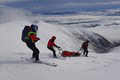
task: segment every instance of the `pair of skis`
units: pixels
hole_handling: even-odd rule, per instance
[[[35,63],[44,64],[50,66],[56,67],[57,65],[58,64],[48,62],[42,61],[35,61]]]
[[[21,58],[34,63],[42,64],[54,67],[58,66],[57,65],[57,64],[51,62],[41,61],[33,61],[32,59],[24,58],[26,57],[21,57]],[[54,59],[58,59],[65,60],[65,58],[61,58],[58,57]]]
[[[43,64],[50,66],[56,67],[57,65],[58,64],[48,62],[42,61],[38,61],[34,63],[38,63]],[[60,57],[58,57],[56,58],[55,59],[65,60],[65,58]]]
[[[38,61],[34,63],[38,63],[43,64],[50,66],[56,67],[57,65],[58,64],[48,62],[42,61]],[[61,57],[58,57],[56,58],[55,59],[65,60],[65,58]]]

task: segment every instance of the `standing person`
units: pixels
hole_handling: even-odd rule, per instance
[[[88,45],[89,41],[87,39],[86,41],[82,43],[82,45],[81,49],[83,49],[84,50],[83,55],[83,56],[87,57],[88,55],[88,51],[89,53],[88,49]]]
[[[24,42],[26,43],[27,47],[31,49],[33,51],[32,58],[34,59],[35,57],[35,61],[39,61],[39,51],[36,46],[35,43],[39,40],[41,39],[35,36],[38,34],[36,33],[38,29],[37,27],[35,30],[35,27],[30,26],[32,27],[28,26],[27,25],[27,29],[26,26],[23,31],[22,36],[23,38],[23,34],[27,35],[25,37],[25,41]]]
[[[48,42],[47,48],[53,52],[53,57],[56,58],[57,58],[55,49],[52,47],[61,48],[54,43],[54,42],[56,38],[57,37],[53,36],[52,37]]]

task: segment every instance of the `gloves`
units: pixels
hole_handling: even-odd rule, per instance
[[[57,48],[60,48],[60,46],[57,46]]]
[[[58,50],[62,50],[61,47],[58,46],[58,48],[57,46]]]
[[[37,39],[33,41],[36,42],[41,39],[39,38],[35,38]]]
[[[36,38],[39,40],[40,40],[40,38]]]

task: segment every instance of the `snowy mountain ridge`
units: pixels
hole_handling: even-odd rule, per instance
[[[120,9],[108,9],[106,10],[92,11],[86,11],[72,10],[65,10],[61,11],[63,10],[59,11],[43,11],[39,12],[38,10],[38,12],[34,12],[34,11],[31,13],[36,14],[49,15],[87,15],[100,16],[120,16]]]

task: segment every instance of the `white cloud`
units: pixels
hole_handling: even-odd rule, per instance
[[[89,2],[85,3],[67,3],[61,5],[63,6],[67,6],[71,7],[80,6],[95,6],[108,5],[119,5],[120,3],[120,1],[113,1],[109,2],[91,2],[87,3]]]
[[[26,19],[30,17],[31,13],[28,11],[21,9],[12,8],[8,7],[0,7],[0,23],[9,22],[7,21],[17,20]]]
[[[32,8],[34,9],[38,10],[36,9],[41,9],[43,7],[39,6],[36,6]]]
[[[4,5],[0,5],[0,8],[5,7]]]
[[[11,2],[22,1],[28,1],[26,0],[0,0],[0,3],[4,3]]]

